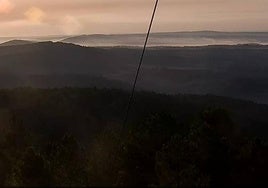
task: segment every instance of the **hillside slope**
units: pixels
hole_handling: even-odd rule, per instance
[[[195,47],[161,47],[149,48],[145,57],[142,71],[138,84],[138,88],[152,91],[170,93],[211,94],[251,100],[262,103],[268,103],[268,46],[256,45],[236,45],[234,46],[217,46]],[[141,48],[90,48],[61,43],[44,42],[40,43],[24,45],[22,49],[20,46],[14,46],[0,47],[0,87],[7,87],[11,88],[20,86],[47,87],[54,87],[77,86],[81,87],[98,86],[97,81],[94,85],[94,79],[89,78],[99,78],[106,80],[102,85],[109,85],[111,80],[116,83],[116,88],[128,88],[133,79],[140,56]]]

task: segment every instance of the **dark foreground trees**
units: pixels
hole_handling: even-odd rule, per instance
[[[228,110],[220,107],[207,107],[192,116],[186,117],[184,121],[176,116],[176,111],[162,109],[157,112],[152,112],[142,116],[137,114],[134,120],[129,122],[125,129],[121,129],[120,124],[112,123],[116,116],[116,110],[112,112],[104,111],[101,117],[96,111],[88,112],[87,117],[89,121],[81,120],[74,124],[73,128],[60,133],[54,134],[58,127],[47,127],[40,129],[29,128],[25,123],[45,123],[49,122],[61,124],[68,116],[71,110],[63,108],[76,105],[81,99],[74,101],[75,95],[70,91],[60,91],[52,98],[63,97],[64,100],[53,103],[53,101],[42,101],[36,93],[31,96],[31,100],[38,101],[27,105],[26,110],[31,111],[32,108],[40,111],[32,111],[33,115],[28,115],[31,121],[25,120],[17,106],[13,105],[11,112],[12,115],[6,116],[7,121],[1,118],[0,157],[0,186],[7,186],[134,186],[142,185],[153,186],[241,186],[266,185],[268,176],[266,172],[268,168],[268,147],[264,140],[256,138],[242,130]],[[75,132],[88,123],[92,126],[102,126],[91,130],[89,139],[85,139],[82,131]],[[110,95],[117,95],[113,93],[100,94],[95,90],[88,93],[89,97],[109,98]],[[89,102],[85,107],[85,103],[79,103],[79,109],[88,109]],[[109,104],[107,99],[107,104],[112,108],[122,101],[113,102]],[[182,111],[189,111],[187,105],[181,105]],[[53,106],[52,113],[48,113],[47,106]],[[3,101],[2,110],[7,106],[8,101]],[[110,121],[104,119],[105,115],[111,119]],[[35,121],[37,115],[39,120]]]

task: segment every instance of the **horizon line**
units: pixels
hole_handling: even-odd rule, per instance
[[[97,35],[103,35],[107,36],[112,35],[144,35],[147,33],[135,32],[133,33],[89,33],[71,34],[55,34],[45,35],[41,35],[29,36],[31,35],[25,36],[0,36],[0,38],[17,38],[28,37],[32,38],[47,37],[67,37],[73,36],[73,37],[77,36],[81,36],[86,35],[86,36]],[[160,31],[152,32],[152,34],[171,33],[191,33],[205,32],[224,33],[268,33],[268,31],[229,31],[211,30],[189,30],[185,31]]]

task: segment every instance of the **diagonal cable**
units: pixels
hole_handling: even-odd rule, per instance
[[[156,0],[152,15],[150,23],[146,37],[143,49],[139,63],[136,74],[133,85],[131,93],[128,104],[124,121],[123,126],[123,127],[127,127],[126,126],[128,119],[130,110],[133,103],[135,92],[136,87],[138,79],[142,65],[143,61],[147,46],[148,41],[151,31],[152,26],[154,21],[155,16],[159,1],[160,0]]]

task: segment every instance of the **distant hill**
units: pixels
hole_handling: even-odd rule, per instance
[[[156,33],[152,33],[150,37],[149,45],[154,46],[194,46],[217,45],[227,45],[244,44],[253,43],[264,44],[268,44],[268,32],[226,32],[204,31],[197,31],[195,32],[170,32]],[[60,41],[62,42],[77,44],[83,46],[141,46],[144,42],[145,34],[117,34],[113,35],[83,35],[70,37]]]
[[[190,47],[160,47],[148,48],[144,61],[142,71],[138,83],[138,89],[171,94],[179,93],[200,94],[210,94],[250,100],[261,103],[268,103],[268,46],[250,44],[252,45],[245,45]],[[99,48],[83,47],[71,44],[46,42],[25,45],[22,49],[20,46],[14,46],[0,47],[0,87],[5,88],[10,88],[22,86],[28,86],[45,88],[54,87],[88,87],[94,86],[129,89],[133,79],[140,56],[141,52],[141,48],[125,48],[121,47],[105,48]]]
[[[0,44],[0,46],[14,46],[23,45],[35,43],[36,42],[31,41],[21,40],[10,40],[12,41],[5,42]]]

